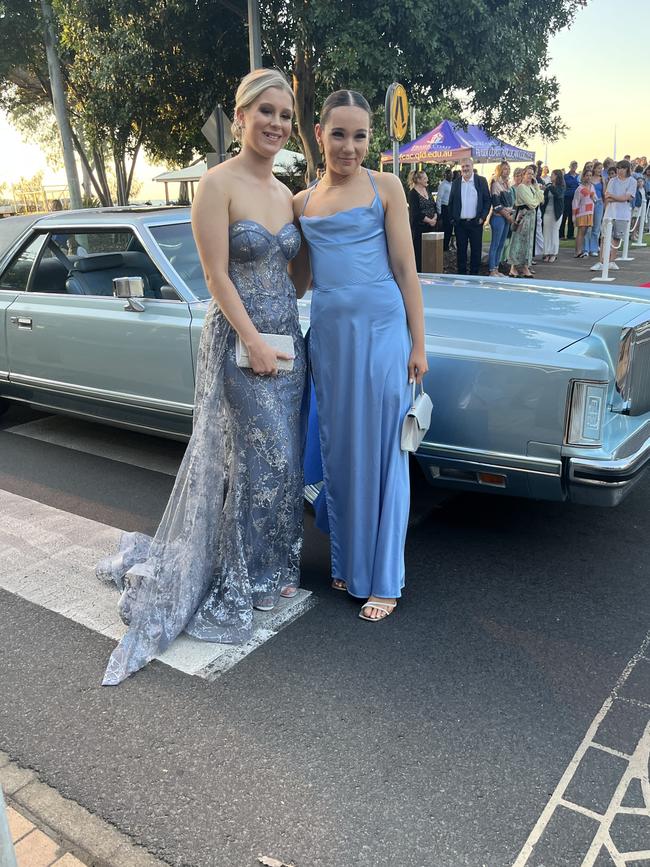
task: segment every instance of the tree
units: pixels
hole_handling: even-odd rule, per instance
[[[216,103],[233,93],[237,81],[247,70],[245,31],[241,17],[223,8],[219,0],[54,0],[59,23],[63,68],[76,148],[100,202],[106,205],[113,203],[107,160],[113,164],[119,204],[127,202],[133,181],[134,165],[141,147],[153,157],[175,165],[183,164],[206,146],[199,130]],[[34,110],[41,113],[53,103],[42,41],[38,0],[0,0],[0,105],[21,123]],[[47,121],[43,120],[42,132],[47,137]]]
[[[291,72],[296,100],[296,120],[311,176],[319,157],[313,129],[314,110],[329,90],[345,87],[360,90],[372,104],[383,103],[384,90],[394,80],[402,81],[415,104],[432,107],[442,98],[457,96],[488,131],[520,138],[538,133],[553,141],[564,129],[558,113],[557,81],[546,74],[549,38],[571,22],[576,9],[587,0],[499,0],[466,4],[453,0],[381,0],[320,0],[316,4],[299,0],[266,0],[263,4],[263,33],[266,50],[277,66]]]

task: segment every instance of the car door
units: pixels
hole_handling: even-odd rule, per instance
[[[80,255],[99,258],[127,249],[134,237],[131,229],[122,226],[99,230],[85,225],[49,235],[32,269],[26,291],[16,296],[8,310],[7,339],[10,382],[37,390],[72,396],[80,407],[89,402],[101,405],[107,417],[123,418],[120,407],[136,407],[150,412],[190,416],[192,411],[194,376],[190,340],[191,318],[187,302],[166,298],[142,298],[142,313],[127,308],[124,299],[113,298],[111,278],[115,270],[96,271],[88,291],[98,294],[70,294],[69,266]]]
[[[0,382],[7,382],[9,378],[8,330],[9,322],[8,310],[19,294],[26,291],[31,271],[44,241],[43,237],[35,236],[27,243],[22,246],[19,254],[13,257],[10,263],[0,274]]]

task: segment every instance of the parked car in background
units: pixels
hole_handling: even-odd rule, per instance
[[[589,285],[443,275],[422,275],[429,371],[424,384],[435,406],[431,426],[416,457],[432,486],[552,500],[611,505],[618,503],[644,474],[650,457],[650,290],[632,287],[596,289]],[[15,401],[151,433],[187,439],[191,431],[195,365],[200,332],[209,299],[186,208],[115,208],[54,213],[19,223],[3,220],[0,254],[0,399],[2,408]],[[303,327],[309,327],[309,297],[299,303]]]

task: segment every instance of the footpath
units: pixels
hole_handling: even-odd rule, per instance
[[[613,282],[591,282],[592,278],[599,277],[600,273],[591,270],[591,266],[598,262],[598,258],[575,259],[575,246],[560,248],[556,263],[544,263],[539,256],[534,267],[536,279],[560,281],[585,282],[602,291],[615,291],[618,286],[636,286],[650,282],[650,234],[644,235],[645,247],[636,247],[630,242],[628,255],[633,261],[617,261],[620,270],[610,270],[609,277],[614,278]]]
[[[112,826],[76,803],[63,797],[53,788],[41,782],[33,770],[22,768],[10,760],[7,754],[0,750],[0,784],[4,793],[9,831],[14,848],[17,867],[120,867],[167,867],[166,863],[156,858],[143,848],[138,846]],[[0,867],[13,867],[10,851],[3,847],[3,822],[0,814]]]

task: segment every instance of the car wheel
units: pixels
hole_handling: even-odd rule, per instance
[[[0,397],[0,417],[7,412],[11,405],[10,401]]]

